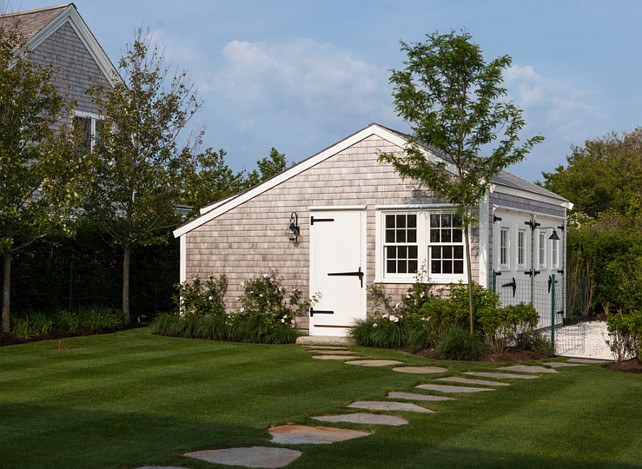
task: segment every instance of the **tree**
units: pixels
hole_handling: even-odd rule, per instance
[[[525,124],[519,109],[504,99],[507,90],[502,87],[502,71],[511,65],[511,58],[507,54],[486,64],[479,45],[472,43],[470,33],[435,34],[427,35],[426,43],[401,44],[408,57],[403,70],[392,70],[390,81],[394,86],[394,102],[397,113],[410,124],[412,131],[408,146],[402,155],[382,154],[379,161],[391,163],[402,178],[408,177],[420,181],[457,207],[457,213],[461,218],[465,241],[468,281],[470,332],[473,333],[473,288],[468,227],[477,221],[478,204],[488,191],[492,178],[505,167],[521,160],[542,137],[533,137],[520,146],[518,134]],[[426,145],[445,154],[444,159],[430,160],[421,145]],[[499,138],[495,148],[490,147]]]
[[[257,161],[257,168],[250,173],[248,175],[245,182],[246,187],[251,187],[278,174],[288,168],[285,154],[279,153],[276,148],[272,147],[269,156]]]
[[[171,78],[169,69],[165,66],[162,53],[139,28],[132,44],[128,44],[118,66],[124,81],[111,88],[95,87],[88,91],[104,117],[103,130],[95,146],[96,169],[95,178],[86,206],[88,214],[93,217],[123,250],[122,308],[129,318],[129,272],[132,247],[165,242],[167,238],[167,227],[175,223],[174,216],[179,194],[181,168],[192,163],[192,154],[187,143],[180,140],[183,130],[201,103],[185,72],[174,74]]]
[[[0,253],[3,258],[2,332],[8,333],[10,329],[10,302],[12,257],[16,252],[48,234],[64,229],[73,205],[78,202],[79,194],[73,188],[82,176],[83,160],[76,151],[68,126],[71,110],[53,83],[55,68],[36,66],[31,62],[31,54],[19,32],[6,24],[0,24]]]

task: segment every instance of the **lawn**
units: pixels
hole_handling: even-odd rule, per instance
[[[319,425],[309,415],[346,412],[345,405],[355,400],[383,398],[389,390],[410,391],[427,377],[392,372],[389,368],[364,368],[333,361],[312,360],[302,346],[239,344],[152,336],[147,328],[113,334],[65,339],[59,352],[57,340],[0,348],[0,468],[128,468],[144,465],[174,465],[200,469],[215,466],[181,456],[185,451],[240,446],[269,445],[268,426],[292,422]],[[411,422],[404,427],[380,427],[336,423],[340,427],[375,430],[371,436],[336,444],[303,446],[303,455],[289,468],[534,467],[642,468],[642,376],[611,372],[598,365],[564,369],[558,374],[518,382],[495,391],[468,395],[457,402],[432,402],[422,404],[437,411],[434,415],[396,412]],[[412,365],[439,364],[448,368],[448,374],[471,370],[490,370],[496,363],[437,362],[390,350],[359,349],[365,358],[394,358]]]

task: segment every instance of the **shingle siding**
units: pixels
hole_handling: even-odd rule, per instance
[[[377,162],[379,152],[401,152],[399,147],[377,136],[373,135],[347,148],[333,156],[185,234],[186,238],[186,277],[226,274],[229,282],[228,294],[226,300],[228,311],[238,308],[237,298],[242,292],[240,282],[277,269],[284,279],[284,285],[288,291],[295,287],[309,293],[309,273],[310,251],[309,238],[310,206],[367,206],[367,250],[366,283],[371,284],[375,277],[375,244],[376,206],[389,205],[442,203],[433,193],[412,180],[402,180],[391,166]],[[301,233],[298,247],[288,240],[285,233],[292,212],[297,212]],[[386,284],[388,291],[398,297],[407,290],[408,284]],[[473,259],[473,273],[478,274],[476,255]],[[472,238],[477,253],[477,230]],[[307,319],[298,324],[307,328]],[[368,300],[368,312],[373,308]]]

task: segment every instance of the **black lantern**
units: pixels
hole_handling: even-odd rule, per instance
[[[298,238],[300,234],[300,228],[298,225],[298,216],[295,211],[291,213],[289,228],[285,231],[288,238],[288,240],[292,242],[296,247],[298,244]]]

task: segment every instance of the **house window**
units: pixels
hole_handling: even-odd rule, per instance
[[[464,248],[462,240],[461,218],[449,213],[443,214],[430,214],[430,234],[428,250],[429,256],[430,274],[464,274]]]
[[[385,241],[384,245],[385,271],[386,274],[415,274],[418,268],[417,219],[417,214],[385,214]]]
[[[559,241],[557,240],[552,240],[551,243],[551,249],[552,267],[555,268],[559,268]]]
[[[94,115],[77,111],[73,119],[74,130],[79,133],[77,134],[80,139],[78,147],[78,153],[90,153],[94,151],[100,136],[104,129],[104,121]]]
[[[546,233],[544,232],[539,232],[539,267],[546,267]]]
[[[509,228],[501,228],[500,235],[499,258],[500,267],[505,268],[509,268]]]
[[[519,268],[525,268],[525,252],[526,254],[525,247],[525,230],[519,230],[517,234],[517,263]]]
[[[456,282],[464,279],[465,269],[465,252],[460,217],[454,215],[451,206],[427,206],[411,210],[391,208],[380,209],[377,216],[376,282],[409,283],[415,281],[418,273],[425,271],[433,282],[438,283]]]

